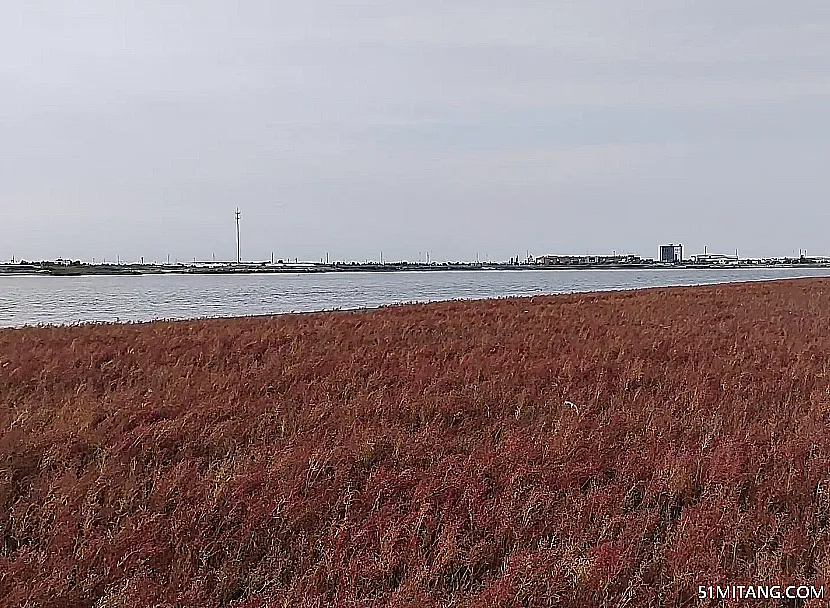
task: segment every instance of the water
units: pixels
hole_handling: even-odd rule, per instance
[[[757,269],[672,269],[488,271],[396,272],[385,273],[355,272],[313,274],[169,275],[62,277],[38,276],[0,276],[0,327],[106,321],[137,321],[238,316],[370,307],[405,302],[487,298],[735,282],[830,275],[830,269],[761,268]]]

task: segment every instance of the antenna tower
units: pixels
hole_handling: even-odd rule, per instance
[[[239,224],[240,220],[240,212],[238,208],[235,213],[236,225],[236,233],[237,255],[237,264],[241,264],[240,232],[240,228]]]

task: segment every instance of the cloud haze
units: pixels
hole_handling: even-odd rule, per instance
[[[654,256],[660,242],[683,242],[688,250],[739,251],[746,255],[788,254],[799,248],[830,255],[827,157],[830,144],[830,6],[823,2],[640,0],[595,2],[394,1],[351,5],[328,2],[123,2],[43,0],[5,2],[0,10],[0,259],[64,257],[138,259],[234,257],[233,210],[242,208],[243,257],[363,258],[414,259],[428,249],[434,259],[507,258],[515,254],[624,251]]]

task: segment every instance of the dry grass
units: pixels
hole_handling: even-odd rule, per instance
[[[0,330],[0,599],[3,606],[47,607],[220,606],[650,606],[693,605],[699,583],[827,583],[830,504],[830,281],[820,279],[698,288],[406,306],[365,313],[331,313],[272,318]]]

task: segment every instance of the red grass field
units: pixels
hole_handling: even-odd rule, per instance
[[[0,330],[0,604],[11,607],[420,606],[697,606],[698,584],[828,584],[830,510],[830,280],[814,280],[396,307],[367,312],[127,325]]]

